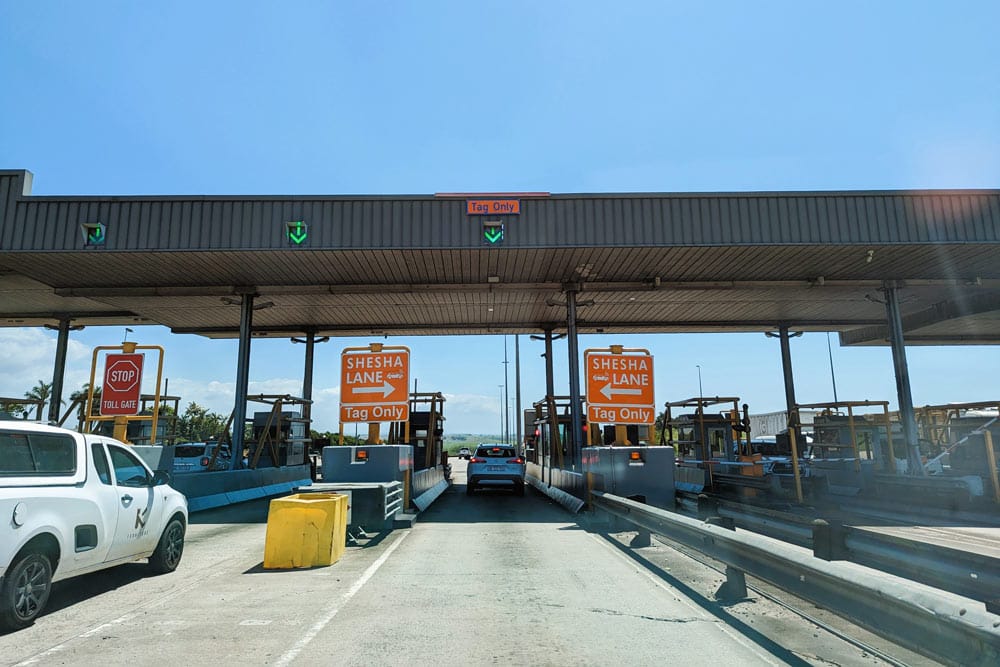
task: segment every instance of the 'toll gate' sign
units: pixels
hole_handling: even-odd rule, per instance
[[[107,416],[137,415],[139,411],[144,354],[132,354],[107,354],[105,361],[105,368],[100,406],[100,415]]]

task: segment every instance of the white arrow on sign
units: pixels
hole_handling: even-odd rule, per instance
[[[384,380],[383,386],[379,387],[352,387],[352,393],[359,394],[382,393],[384,398],[391,394],[395,389],[394,385],[393,385]]]
[[[642,389],[634,389],[612,388],[612,384],[609,382],[599,391],[609,400],[611,400],[612,396],[616,394],[621,395],[642,395]]]

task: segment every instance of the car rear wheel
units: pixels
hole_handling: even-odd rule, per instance
[[[52,577],[52,567],[49,558],[39,552],[26,553],[15,563],[3,580],[3,584],[0,588],[0,628],[9,629],[20,629],[31,625],[44,607],[51,591]]]
[[[180,520],[175,518],[170,521],[162,534],[156,549],[149,559],[149,566],[154,573],[162,574],[174,571],[179,564],[183,553],[184,541],[184,525]]]

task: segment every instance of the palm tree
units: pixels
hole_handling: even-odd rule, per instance
[[[25,398],[33,401],[37,401],[37,411],[39,415],[44,408],[45,404],[49,402],[51,395],[52,384],[39,380],[37,385],[25,393]]]
[[[72,393],[69,397],[71,401],[79,401],[78,417],[82,422],[86,407],[86,403],[90,388],[90,383],[84,383],[80,389]],[[93,403],[91,411],[91,415],[95,415],[99,413],[102,386],[99,385],[94,388]]]

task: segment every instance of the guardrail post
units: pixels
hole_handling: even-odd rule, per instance
[[[726,569],[726,580],[716,592],[715,597],[720,600],[729,601],[744,599],[748,597],[744,572],[727,564]],[[734,518],[730,517],[715,516],[705,519],[706,524],[719,526],[729,530],[735,531],[736,527]]]
[[[812,531],[813,553],[815,557],[828,561],[848,559],[848,551],[846,546],[844,525],[838,521],[829,522],[822,519],[817,519],[812,522]]]

